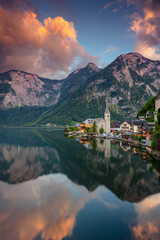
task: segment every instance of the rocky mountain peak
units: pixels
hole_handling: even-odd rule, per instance
[[[153,61],[146,58],[140,54],[136,52],[132,52],[134,53],[122,54],[117,58],[117,60],[125,62],[127,64],[132,63],[132,66],[135,62],[135,64],[139,63],[137,64],[146,63],[149,61]]]
[[[120,82],[123,81],[121,82],[127,81],[129,84],[131,88],[136,82],[137,86],[139,86],[143,77],[147,75],[148,82],[150,78],[150,82],[147,83],[149,83],[153,82],[153,80],[157,78],[157,73],[160,69],[160,61],[154,61],[146,58],[140,54],[136,52],[132,52],[134,53],[123,54],[118,57],[114,62],[109,65],[109,67],[112,71],[115,78]],[[156,87],[156,84],[154,84],[153,87]],[[153,92],[151,89],[150,93],[151,91],[153,96]]]
[[[86,67],[78,69],[74,71],[70,74],[68,76],[66,79],[69,79],[74,77],[75,78],[76,76],[80,76],[85,78],[89,77],[93,74],[99,71],[100,69],[93,63],[88,63]]]
[[[85,67],[88,68],[90,70],[97,72],[100,70],[94,63],[87,63],[89,64]]]

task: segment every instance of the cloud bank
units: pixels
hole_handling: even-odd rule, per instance
[[[141,10],[142,14],[138,13],[140,12],[136,12],[131,16],[132,20],[132,21],[130,29],[136,33],[136,43],[135,48],[134,50],[140,53],[146,57],[150,58],[155,60],[160,59],[159,47],[160,43],[160,1],[158,0],[145,0],[147,1],[139,0],[140,1],[132,0],[128,0],[128,5],[134,4],[137,8],[137,10]]]
[[[38,11],[31,6],[28,1],[18,1],[22,4],[18,4],[19,8],[14,6],[14,1],[8,1],[8,5],[2,3],[6,1],[2,1],[1,0],[0,11],[0,53],[1,51],[0,60],[0,72],[7,71],[13,69],[18,69],[38,74],[45,77],[55,77],[64,75],[71,71],[73,67],[79,67],[86,64],[91,61],[96,62],[96,57],[90,56],[80,44],[77,39],[77,33],[74,26],[74,23],[66,21],[63,17],[58,16],[54,18],[48,17],[42,23],[39,19]]]

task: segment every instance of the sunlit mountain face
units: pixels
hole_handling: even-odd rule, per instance
[[[77,238],[82,239],[96,239],[100,236],[102,240],[107,238],[116,239],[120,236],[123,239],[158,239],[160,223],[159,214],[160,209],[159,194],[160,190],[159,179],[160,166],[158,162],[139,149],[123,143],[107,140],[94,142],[71,139],[64,137],[62,130],[44,129],[13,129],[1,129],[0,146],[0,174],[1,178],[0,187],[0,221],[1,225],[0,232],[0,238],[5,239],[73,239]],[[117,230],[113,231],[113,226]]]

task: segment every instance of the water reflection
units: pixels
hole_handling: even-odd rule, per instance
[[[0,142],[0,239],[14,240],[49,239],[57,240],[64,239],[140,239],[148,240],[151,239],[159,239],[160,219],[160,193],[159,176],[160,164],[138,149],[119,142],[114,142],[107,140],[92,142],[64,138],[63,131],[44,130],[32,129],[1,129]]]
[[[136,223],[132,228],[133,234],[135,239],[139,239],[146,240],[153,239],[158,240],[160,235],[160,219],[159,215],[160,211],[160,194],[156,194],[156,195],[149,196],[149,197],[145,199],[141,202],[137,204],[135,204],[135,208],[137,215]]]
[[[0,239],[23,239],[28,240],[33,239],[40,234],[42,239],[54,239],[58,240],[62,239],[67,236],[71,236],[75,225],[76,220],[76,216],[80,209],[84,207],[85,202],[92,198],[94,195],[89,195],[87,191],[83,187],[79,188],[78,196],[74,195],[74,191],[76,186],[67,180],[67,178],[62,175],[54,176],[43,177],[39,179],[21,184],[13,186],[2,183],[0,183],[0,195],[1,199],[0,210]]]
[[[27,180],[36,179],[38,176],[45,175],[52,173],[63,173],[71,180],[77,184],[85,186],[89,191],[93,191],[100,185],[104,185],[117,195],[120,199],[135,202],[140,201],[149,195],[160,192],[160,187],[158,179],[159,174],[152,165],[151,161],[142,161],[143,154],[140,150],[133,148],[128,151],[124,151],[124,146],[119,142],[111,142],[110,140],[96,141],[96,144],[92,142],[78,142],[73,139],[64,138],[63,131],[56,131],[17,129],[11,129],[7,130],[3,129],[1,133],[0,144],[0,179],[9,183],[19,183]],[[92,148],[96,145],[96,150]],[[149,155],[144,154],[149,158]]]
[[[160,194],[153,195],[143,200],[142,202],[133,204],[122,201],[111,192],[103,187],[100,187],[91,193],[83,186],[78,186],[70,181],[66,176],[59,174],[57,175],[50,175],[41,177],[35,180],[16,185],[9,185],[0,181],[0,239],[4,239],[11,240],[15,239],[19,240],[44,239],[46,240],[51,239],[55,240],[68,239],[99,239],[99,235],[103,239],[143,239],[147,240],[152,239],[159,239],[160,219],[159,220],[160,202]]]

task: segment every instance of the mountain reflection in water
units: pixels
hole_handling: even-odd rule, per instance
[[[62,131],[58,131],[50,129],[0,129],[0,227],[0,239],[5,239],[9,240],[14,239],[20,240],[41,239],[108,239],[159,239],[160,219],[160,204],[159,163],[152,159],[145,153],[143,153],[137,148],[125,145],[120,142],[115,142],[108,140],[92,142],[65,138]]]

